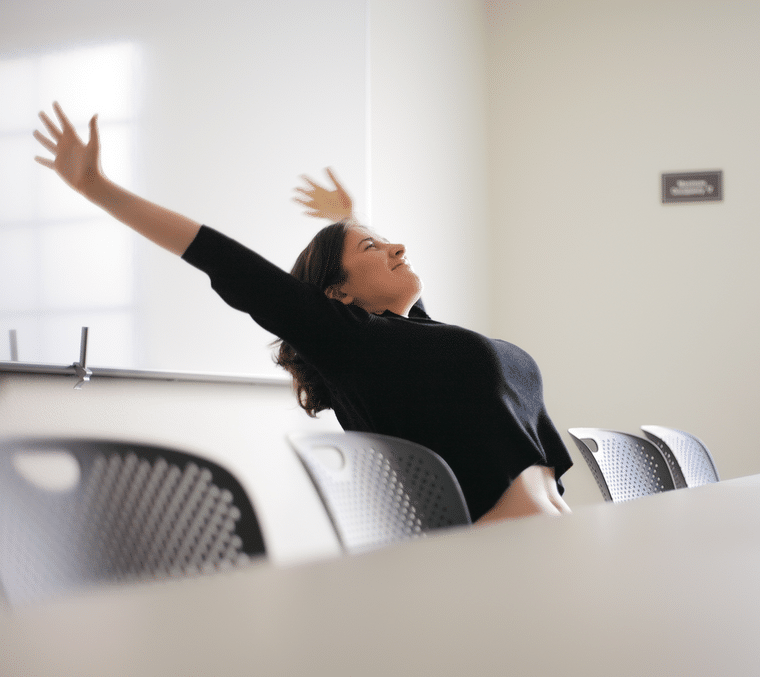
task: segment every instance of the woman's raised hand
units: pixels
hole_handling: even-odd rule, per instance
[[[175,254],[182,255],[196,236],[201,226],[199,223],[138,196],[107,179],[102,173],[100,165],[100,146],[96,115],[90,121],[90,137],[86,146],[57,102],[53,106],[59,121],[60,128],[42,111],[39,115],[47,130],[49,137],[38,131],[34,131],[35,138],[54,155],[53,159],[38,156],[34,159],[44,166],[54,170],[74,189],[118,220],[132,228],[137,232]]]
[[[322,187],[306,176],[300,177],[311,187],[307,188],[297,187],[295,190],[304,196],[294,197],[294,201],[307,207],[306,215],[314,217],[329,219],[333,221],[351,220],[353,216],[353,206],[351,198],[339,182],[330,168],[326,168],[326,172],[333,184],[334,190]]]
[[[60,130],[45,112],[40,112],[39,116],[48,131],[49,138],[36,129],[33,136],[54,155],[54,160],[36,155],[35,160],[41,164],[56,171],[63,180],[80,193],[86,194],[88,190],[102,174],[100,163],[100,145],[96,114],[90,121],[90,141],[85,145],[58,103],[54,102],[53,107],[60,123]]]

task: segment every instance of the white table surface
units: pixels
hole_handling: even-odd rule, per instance
[[[597,676],[721,675],[760,675],[760,475],[616,504],[591,505],[563,518],[533,518],[476,529],[465,529],[364,554],[285,568],[267,565],[204,578],[120,587],[0,614],[0,676],[135,676],[341,675],[361,677],[377,675],[570,675]]]

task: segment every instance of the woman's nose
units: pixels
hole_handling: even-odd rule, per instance
[[[401,257],[405,254],[406,250],[405,245],[398,243],[400,244],[391,244],[391,250],[395,257]]]

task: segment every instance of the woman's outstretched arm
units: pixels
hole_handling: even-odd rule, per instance
[[[96,114],[90,121],[90,138],[86,146],[57,102],[53,106],[59,121],[59,127],[44,112],[40,112],[40,118],[48,131],[49,137],[36,130],[33,136],[54,155],[53,159],[37,156],[34,160],[55,171],[68,185],[117,219],[152,241],[175,254],[182,255],[196,236],[201,224],[146,200],[115,184],[104,175],[100,163],[100,144]]]

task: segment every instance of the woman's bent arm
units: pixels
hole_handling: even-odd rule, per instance
[[[49,132],[50,138],[35,130],[34,137],[54,155],[54,159],[36,157],[37,162],[56,171],[68,185],[120,221],[152,241],[175,254],[182,255],[196,236],[201,224],[146,200],[117,185],[105,177],[100,166],[100,143],[96,115],[90,120],[90,141],[85,145],[59,105],[54,103],[54,108],[60,123],[60,129],[44,112],[40,112],[40,118]]]

